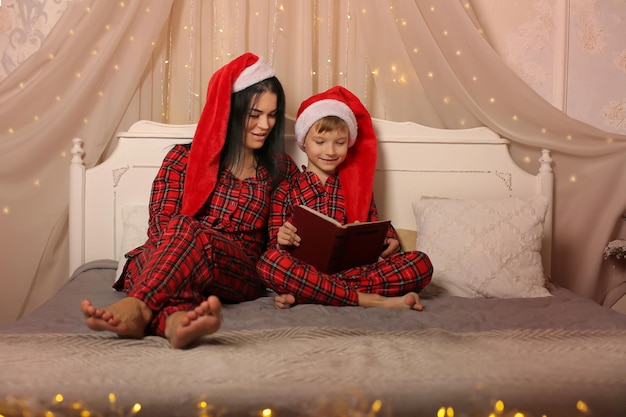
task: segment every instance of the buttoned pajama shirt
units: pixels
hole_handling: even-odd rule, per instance
[[[277,248],[277,236],[279,228],[287,221],[292,221],[294,207],[301,204],[312,208],[337,220],[344,225],[347,221],[345,203],[338,175],[330,176],[323,185],[315,173],[305,171],[298,174],[288,183],[283,183],[274,191],[268,226],[270,240],[268,250],[262,255],[257,264],[257,271],[268,287],[279,294],[293,294],[297,303],[321,304],[338,306],[358,304],[358,292],[378,294],[385,296],[400,296],[412,291],[418,292],[430,282],[433,270],[430,260],[427,255],[419,251],[399,252],[375,263],[342,271],[334,274],[325,274],[310,265],[300,261],[288,252]],[[372,197],[369,213],[369,221],[379,220],[375,203]],[[386,237],[399,239],[395,229],[391,225]]]
[[[214,191],[198,214],[194,216],[181,215],[183,186],[190,145],[175,145],[167,154],[152,185],[149,207],[150,216],[147,243],[126,253],[127,261],[122,275],[113,287],[143,301],[153,312],[153,319],[146,330],[147,334],[164,335],[165,319],[174,312],[191,310],[211,295],[217,295],[222,302],[239,302],[254,299],[264,294],[266,285],[256,275],[255,263],[267,244],[267,220],[270,208],[270,198],[273,190],[267,169],[260,168],[255,177],[239,180],[228,169],[220,172]],[[284,156],[279,163],[284,171],[291,175],[298,171],[290,157]]]

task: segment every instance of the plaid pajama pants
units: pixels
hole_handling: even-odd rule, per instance
[[[312,266],[301,262],[286,251],[277,249],[270,249],[263,254],[257,263],[257,272],[266,285],[278,294],[293,294],[297,303],[321,304],[335,306],[358,305],[358,292],[378,294],[385,296],[400,296],[412,291],[418,292],[430,282],[433,269],[427,254],[417,251],[398,253],[374,264],[353,268],[334,274],[323,274]]]
[[[165,232],[160,239],[156,246],[146,246],[143,252],[128,261],[123,274],[123,290],[128,295],[142,300],[153,312],[153,319],[145,332],[164,337],[165,319],[174,312],[191,310],[210,295],[217,295],[222,302],[239,302],[258,298],[265,293],[265,285],[259,279],[256,273],[254,261],[240,245],[223,234],[208,227],[193,217],[178,215],[171,219]]]

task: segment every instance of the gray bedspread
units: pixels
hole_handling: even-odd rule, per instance
[[[87,263],[58,294],[34,312],[13,323],[0,326],[0,413],[8,416],[19,407],[62,410],[73,401],[81,401],[84,407],[99,415],[129,415],[133,403],[143,404],[139,416],[198,416],[210,409],[211,415],[257,416],[264,408],[271,408],[276,416],[435,416],[441,407],[454,407],[455,416],[488,415],[497,400],[504,401],[505,413],[520,409],[527,416],[626,416],[626,317],[561,288],[553,289],[553,297],[529,299],[467,299],[443,296],[424,297],[424,312],[300,305],[288,310],[275,310],[270,296],[250,302],[225,306],[223,328],[189,350],[171,350],[164,339],[150,336],[142,340],[124,340],[107,333],[92,332],[84,326],[79,308],[81,298],[91,298],[95,305],[106,305],[122,297],[110,288],[116,264],[110,260]],[[52,400],[58,392],[65,396],[64,402],[54,405]],[[117,401],[112,406],[108,394],[114,393]],[[197,408],[205,400],[207,409]]]

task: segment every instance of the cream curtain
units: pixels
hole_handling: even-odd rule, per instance
[[[39,305],[67,279],[67,177],[71,137],[80,136],[86,140],[87,163],[90,167],[114,148],[114,134],[141,118],[173,123],[194,123],[200,114],[209,77],[219,67],[244,51],[251,51],[271,61],[284,85],[288,100],[288,113],[294,115],[301,100],[334,84],[345,85],[361,98],[375,117],[454,129],[486,125],[513,142],[512,153],[522,168],[535,172],[539,148],[552,148],[556,175],[555,234],[552,280],[596,301],[609,304],[626,291],[624,271],[601,260],[605,243],[626,233],[620,217],[626,207],[626,137],[604,132],[565,116],[519,79],[493,50],[469,1],[399,0],[254,0],[202,0],[101,2],[73,1],[41,49],[0,84],[0,159],[0,196],[5,213],[1,217],[2,272],[1,315],[10,320]]]
[[[0,318],[4,321],[12,320],[31,310],[53,294],[68,277],[67,240],[68,174],[72,137],[85,137],[86,162],[90,166],[95,164],[117,129],[144,74],[170,13],[172,0],[115,2],[93,0],[72,2],[40,49],[0,83],[0,203],[3,211],[0,217]]]

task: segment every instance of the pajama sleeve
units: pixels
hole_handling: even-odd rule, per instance
[[[149,217],[148,240],[155,242],[164,231],[171,217],[180,213],[182,206],[182,196],[185,173],[185,169],[187,165],[189,150],[187,146],[183,145],[175,145],[166,155],[152,185],[149,207]]]

